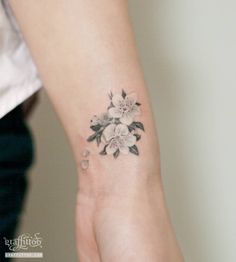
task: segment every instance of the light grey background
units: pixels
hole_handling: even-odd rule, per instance
[[[235,14],[236,2],[232,0],[220,1],[214,0],[148,0],[134,0],[130,2],[132,17],[145,72],[153,103],[161,145],[162,172],[167,200],[173,223],[187,262],[236,262],[236,192],[235,188],[236,180],[235,158],[236,154],[236,126],[235,122],[236,108],[235,100],[236,94],[236,46],[236,18]],[[70,150],[62,130],[45,96],[44,97],[31,122],[36,142],[37,161],[30,175],[31,187],[24,216],[21,232],[40,232],[44,240],[44,262],[63,261],[77,261],[74,240],[74,215],[76,175]]]

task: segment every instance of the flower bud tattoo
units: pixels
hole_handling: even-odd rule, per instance
[[[96,141],[98,146],[102,145],[104,147],[100,153],[102,155],[113,155],[115,159],[121,154],[127,154],[131,153],[139,156],[139,151],[136,144],[141,138],[139,131],[144,131],[144,125],[140,122],[135,121],[137,116],[140,115],[140,108],[141,104],[137,102],[137,97],[135,93],[127,94],[123,89],[121,94],[109,94],[110,104],[106,112],[97,117],[96,115],[91,119],[90,128],[95,132],[86,140],[89,142]]]

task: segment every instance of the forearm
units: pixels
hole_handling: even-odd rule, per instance
[[[139,64],[132,31],[130,25],[126,1],[71,1],[69,5],[60,0],[58,5],[51,1],[41,1],[37,5],[37,12],[29,11],[35,8],[32,0],[24,1],[13,1],[16,9],[22,9],[26,4],[27,13],[18,17],[24,30],[26,38],[31,48],[47,91],[67,132],[79,166],[82,151],[88,148],[91,152],[89,172],[98,171],[102,172],[106,181],[112,171],[120,174],[121,170],[128,182],[130,180],[128,173],[141,177],[137,172],[137,167],[144,177],[153,164],[158,168],[157,142],[153,124],[153,120],[142,72]],[[106,111],[110,103],[108,95],[111,91],[114,94],[121,94],[122,88],[128,93],[136,93],[138,100],[141,104],[140,108],[141,114],[134,120],[143,123],[146,132],[140,132],[142,137],[137,144],[140,155],[121,155],[116,159],[109,156],[101,156],[95,143],[87,143],[86,138],[93,133],[90,129],[90,120],[95,115],[99,115]],[[31,30],[32,22],[38,30]],[[64,14],[68,12],[67,19]],[[112,176],[117,178],[117,173]],[[96,177],[101,180],[102,176]]]

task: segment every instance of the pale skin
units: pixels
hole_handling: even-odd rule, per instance
[[[166,208],[160,174],[159,147],[146,86],[138,56],[128,11],[128,3],[124,0],[42,0],[38,1],[26,0],[10,0],[11,4],[17,19],[37,65],[46,90],[52,102],[66,132],[73,150],[78,172],[78,189],[76,211],[76,224],[77,246],[79,261],[84,262],[124,262],[128,261],[169,262],[180,262],[184,261],[175,237]],[[145,127],[142,137],[137,143],[140,155],[130,154],[121,154],[116,159],[111,155],[99,155],[100,149],[95,143],[87,142],[87,137],[91,135],[90,122],[92,116],[106,111],[109,101],[108,95],[110,91],[114,93],[120,93],[123,88],[128,93],[136,93],[141,106],[141,111],[137,118]]]

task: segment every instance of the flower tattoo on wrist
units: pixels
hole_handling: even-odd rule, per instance
[[[95,132],[86,140],[89,142],[96,141],[98,146],[103,145],[103,150],[99,153],[102,155],[113,155],[116,159],[120,154],[127,154],[131,153],[139,156],[139,151],[136,143],[141,139],[140,130],[144,132],[144,125],[140,122],[135,121],[135,119],[140,113],[140,108],[141,104],[137,102],[137,97],[135,93],[127,94],[123,89],[121,94],[109,94],[110,104],[106,112],[97,117],[96,115],[91,119],[90,128]]]

